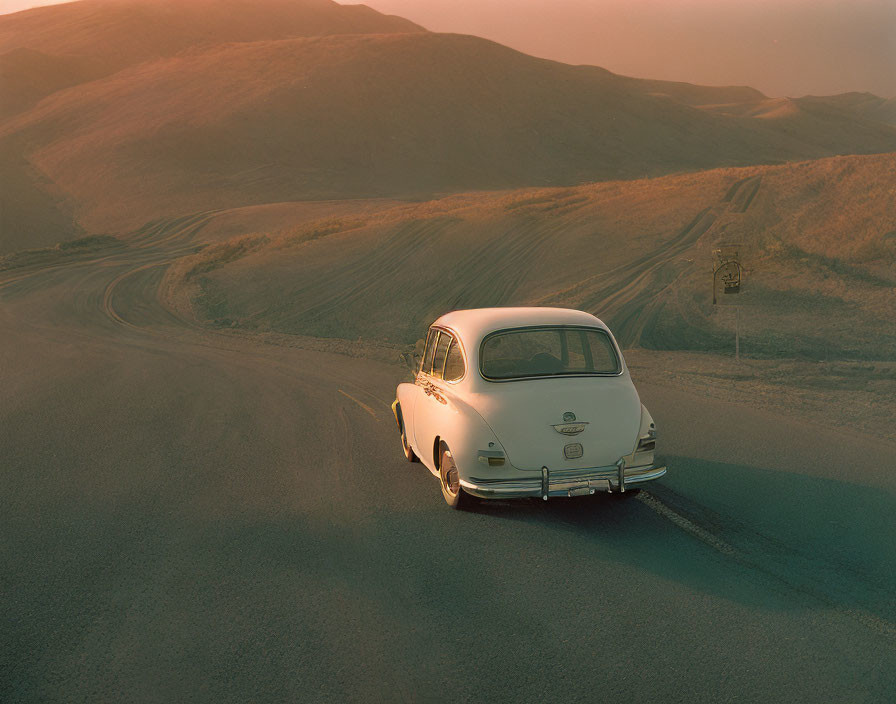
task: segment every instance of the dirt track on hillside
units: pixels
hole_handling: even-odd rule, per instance
[[[674,236],[663,242],[650,253],[607,272],[602,272],[568,290],[544,298],[539,303],[549,305],[571,300],[577,305],[587,310],[599,308],[603,317],[613,321],[614,335],[626,345],[634,345],[642,341],[646,332],[655,326],[669,300],[664,292],[674,293],[674,285],[683,273],[691,273],[692,267],[684,257],[702,237],[706,235],[721,216],[727,213],[745,213],[757,192],[763,178],[759,175],[738,180],[719,202],[702,210]]]
[[[0,695],[4,701],[284,701],[555,701],[890,700],[896,690],[896,560],[892,551],[896,505],[895,446],[644,383],[638,389],[656,419],[669,475],[633,500],[606,498],[485,503],[470,513],[449,512],[427,471],[404,462],[388,407],[401,367],[324,352],[280,347],[199,327],[161,303],[158,290],[169,263],[196,249],[204,216],[146,228],[120,247],[0,272],[0,416],[3,606]],[[656,275],[658,262],[647,258],[625,274]],[[681,246],[706,223],[706,214],[681,235]]]

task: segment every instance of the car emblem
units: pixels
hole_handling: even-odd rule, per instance
[[[569,423],[575,421],[576,417],[575,413],[571,412],[564,412],[562,418],[565,423]]]
[[[584,431],[585,427],[589,423],[585,422],[578,422],[574,423],[568,423],[552,425],[556,432],[567,436],[576,435]]]

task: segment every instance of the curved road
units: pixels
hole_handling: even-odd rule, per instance
[[[1,701],[333,701],[892,701],[896,692],[896,447],[639,382],[639,391],[658,422],[669,476],[635,498],[590,497],[565,501],[487,503],[466,514],[448,511],[429,472],[404,462],[388,406],[401,370],[362,359],[263,344],[190,326],[159,304],[157,290],[167,263],[191,250],[202,219],[145,229],[125,247],[0,273],[0,478],[2,485],[0,696]]]

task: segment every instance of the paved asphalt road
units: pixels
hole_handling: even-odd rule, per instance
[[[405,463],[388,406],[401,370],[361,359],[262,344],[185,325],[156,301],[165,263],[188,246],[165,240],[37,268],[0,272],[0,480],[2,484],[0,698],[3,702],[528,701],[894,701],[896,687],[896,447],[640,382],[640,393],[657,420],[669,475],[636,497],[483,503],[472,513],[451,512],[443,503],[437,483],[423,468]]]

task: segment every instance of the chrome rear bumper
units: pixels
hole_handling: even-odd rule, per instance
[[[573,470],[565,469],[552,470],[543,466],[540,476],[534,474],[528,477],[508,479],[481,479],[472,477],[468,480],[461,479],[460,484],[467,493],[482,498],[505,498],[542,497],[545,501],[549,497],[563,497],[592,494],[598,491],[617,492],[624,492],[627,487],[656,479],[666,474],[666,466],[625,467],[621,460],[617,464],[603,467]]]

